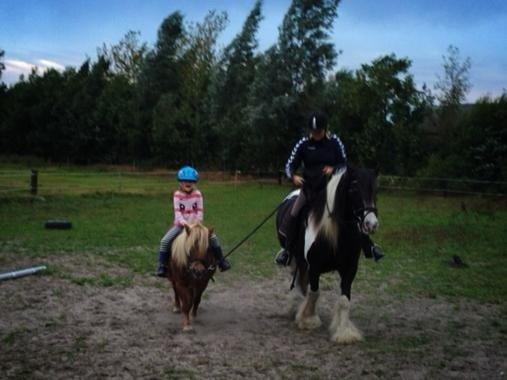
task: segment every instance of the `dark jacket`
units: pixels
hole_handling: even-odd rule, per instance
[[[286,164],[285,170],[287,177],[291,179],[298,167],[303,163],[303,177],[305,181],[304,187],[313,191],[318,190],[325,186],[325,178],[322,171],[325,166],[331,166],[335,168],[345,165],[347,160],[344,145],[337,136],[333,134],[328,138],[326,135],[321,141],[316,141],[310,138],[306,137],[301,138],[295,146]]]

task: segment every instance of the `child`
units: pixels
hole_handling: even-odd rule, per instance
[[[195,184],[198,180],[198,172],[193,168],[189,166],[184,166],[177,172],[177,179],[179,183],[179,189],[175,191],[173,195],[174,213],[174,221],[173,225],[160,241],[159,262],[156,276],[165,277],[167,273],[167,265],[170,259],[170,249],[171,243],[174,239],[182,230],[185,224],[203,220],[203,198],[201,192],[195,188]],[[217,236],[213,233],[210,237],[210,246],[218,262],[218,266],[222,272],[230,269],[231,265],[224,257]]]

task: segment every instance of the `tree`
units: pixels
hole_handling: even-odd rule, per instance
[[[274,169],[282,166],[292,145],[300,136],[305,127],[307,114],[312,110],[318,109],[322,104],[322,88],[327,71],[333,67],[337,54],[329,40],[332,23],[336,17],[339,0],[293,0],[280,28],[278,42],[262,55],[249,99],[248,112],[247,111],[250,143],[251,161],[257,167]]]
[[[178,119],[168,118],[159,118],[155,126],[157,128],[174,130],[174,126],[164,126],[164,122],[175,123],[178,127],[183,143],[188,147],[183,155],[178,158],[183,162],[191,163],[200,162],[208,162],[216,155],[215,146],[215,132],[210,124],[208,116],[210,112],[209,92],[213,67],[216,63],[216,56],[215,47],[218,36],[225,27],[228,16],[224,13],[217,13],[212,11],[207,14],[203,22],[188,26],[188,31],[184,37],[178,64],[179,69],[177,74],[181,81],[177,94],[167,92],[163,95],[174,95],[170,97],[164,97],[162,108],[166,110],[169,103],[174,106],[174,113]],[[154,136],[161,137],[154,140],[157,152],[166,154],[170,153],[166,149],[170,136],[161,134],[155,129]]]
[[[470,170],[459,174],[464,176],[470,175],[475,178],[491,181],[507,181],[507,92],[504,92],[501,96],[496,99],[491,99],[487,97],[481,99],[477,101],[463,120],[461,128],[463,129],[464,143],[456,154],[465,153],[469,160]]]
[[[235,169],[242,166],[241,154],[245,147],[246,121],[244,117],[250,88],[255,78],[258,59],[254,53],[258,45],[256,35],[262,17],[261,10],[261,1],[257,0],[246,20],[241,31],[224,50],[223,56],[216,66],[211,87],[211,106],[213,122],[217,127],[220,135],[222,165],[228,168]]]
[[[311,95],[320,88],[325,78],[325,74],[334,66],[337,55],[333,44],[329,41],[332,25],[337,16],[337,8],[340,0],[293,0],[280,28],[278,43],[281,58],[288,73],[291,81],[291,85],[295,92],[300,94],[306,92]]]
[[[0,51],[0,138],[2,135],[2,122],[5,118],[5,104],[7,88],[5,84],[1,81],[2,73],[5,69],[5,65],[2,61],[5,53],[1,48]],[[0,146],[1,148],[1,143]]]
[[[462,63],[458,47],[451,45],[448,48],[448,56],[443,56],[444,77],[438,76],[438,80],[435,86],[435,88],[439,93],[437,97],[442,107],[458,107],[466,98],[466,96],[472,86],[469,79],[469,71],[471,67],[471,61],[468,56]]]
[[[427,111],[429,102],[425,93],[416,89],[413,79],[409,72],[411,61],[407,59],[399,59],[393,54],[377,58],[370,64],[364,64],[355,73],[343,71],[336,73],[334,81],[329,82],[326,97],[329,101],[327,108],[332,115],[331,124],[344,140],[350,159],[354,162],[370,167],[378,167],[384,172],[408,175],[414,174],[423,165],[426,152],[422,134],[421,125]]]
[[[463,142],[462,130],[460,126],[464,112],[462,104],[471,86],[469,79],[469,72],[471,65],[470,58],[461,59],[458,48],[451,45],[448,49],[448,56],[443,56],[443,65],[444,73],[443,78],[439,76],[435,88],[438,92],[436,97],[439,102],[434,114],[434,121],[429,130],[431,151],[428,166],[422,174],[428,176],[449,176],[460,175],[466,171],[467,163],[457,153]]]
[[[3,62],[4,57],[5,53],[5,51],[1,49],[0,50],[0,80],[2,76],[2,73],[5,69],[5,64]]]
[[[131,133],[136,159],[146,159],[152,155],[153,135],[153,111],[163,94],[173,94],[176,98],[180,97],[182,82],[180,73],[185,33],[182,13],[174,12],[165,18],[158,30],[157,39],[154,49],[147,53],[137,86],[138,100],[138,118],[136,122],[136,129]]]
[[[113,45],[108,48],[105,44],[98,51],[98,55],[105,57],[111,64],[111,71],[116,74],[125,76],[130,83],[137,83],[148,48],[146,43],[141,43],[139,39],[141,32],[129,31],[117,45]]]
[[[435,153],[424,175],[461,177],[493,181],[506,181],[507,175],[507,94],[505,93],[496,99],[482,98],[467,110],[462,112],[459,122],[456,127],[454,140],[450,141],[446,151]]]
[[[449,147],[449,141],[454,141],[461,110],[461,104],[465,99],[471,87],[469,76],[469,72],[471,65],[470,58],[466,58],[462,63],[458,48],[451,45],[448,48],[448,56],[443,56],[444,77],[439,77],[434,89],[440,92],[437,95],[437,99],[440,103],[437,112],[437,140],[435,145],[438,150],[445,154],[446,147]]]

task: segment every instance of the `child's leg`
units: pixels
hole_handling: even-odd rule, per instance
[[[220,245],[220,243],[217,236],[213,233],[210,237],[210,246],[212,250],[214,255],[218,262],[218,265],[221,271],[225,271],[231,268],[231,264],[224,258],[222,249]]]
[[[170,246],[175,237],[182,231],[182,226],[172,226],[163,237],[160,242],[159,256],[159,260],[157,272],[157,276],[161,277],[165,277],[167,273],[167,264],[170,258]]]

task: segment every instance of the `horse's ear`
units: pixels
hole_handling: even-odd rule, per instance
[[[189,235],[190,233],[191,227],[187,224],[185,224],[184,227],[186,234]]]
[[[212,236],[214,233],[214,228],[212,227],[211,226],[208,230],[209,236]]]
[[[380,173],[380,167],[381,166],[377,165],[374,170],[375,177],[378,178]]]

